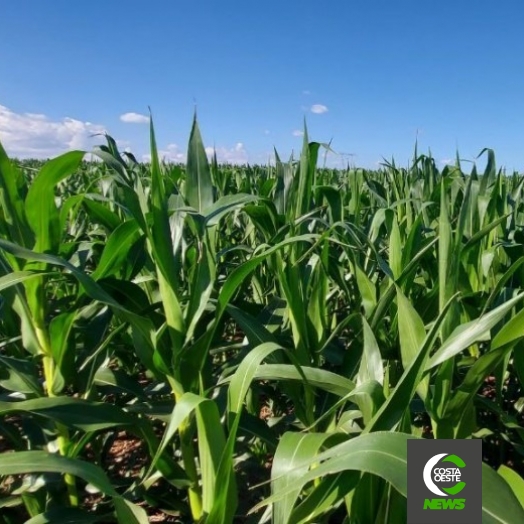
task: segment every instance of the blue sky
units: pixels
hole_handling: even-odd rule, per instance
[[[374,168],[383,157],[407,165],[418,133],[419,148],[431,152],[441,165],[454,157],[457,146],[464,159],[472,159],[485,147],[494,147],[499,165],[524,172],[524,40],[521,35],[524,5],[521,1],[478,2],[389,0],[322,2],[179,1],[125,1],[3,0],[0,39],[0,140],[12,156],[49,156],[72,148],[89,148],[98,142],[89,135],[105,130],[141,158],[148,153],[148,143],[147,108],[152,107],[159,148],[167,158],[183,160],[195,105],[206,146],[216,148],[222,161],[265,163],[275,146],[283,158],[300,149],[304,115],[311,139],[331,143],[335,151],[356,156],[330,156],[329,164],[341,166],[349,160],[362,167]]]

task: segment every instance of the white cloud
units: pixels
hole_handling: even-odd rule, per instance
[[[149,123],[149,118],[148,116],[133,112],[128,112],[121,115],[120,118],[121,121],[127,123],[133,123],[140,124]]]
[[[86,150],[90,149],[97,143],[101,142],[101,137],[93,137],[93,135],[102,134],[107,132],[104,126],[67,117],[57,121],[52,120],[45,115],[33,113],[17,113],[0,104],[0,140],[10,156],[22,158],[49,158],[73,149]]]
[[[206,147],[205,150],[209,157],[213,157],[212,156],[216,150],[217,159],[219,163],[232,164],[248,164],[248,155],[242,142],[237,142],[233,148],[220,147],[216,148],[210,147]]]
[[[26,112],[28,113],[25,113],[26,116],[35,120],[46,120],[46,116],[43,114],[36,113],[32,113]]]
[[[294,130],[292,133],[293,136],[298,137],[303,136],[304,134],[304,132],[300,130]]]
[[[115,140],[118,147],[120,149],[128,150],[130,148],[131,144],[131,142],[127,140],[123,140],[117,139]]]
[[[244,164],[248,163],[248,155],[243,143],[237,142],[232,148],[222,147],[216,147],[217,161],[221,164]],[[166,162],[183,163],[187,162],[187,155],[185,151],[182,151],[178,145],[173,143],[158,151],[160,159]],[[211,147],[206,147],[205,150],[210,160],[214,154],[215,148]],[[149,162],[151,158],[150,154],[146,154],[141,156],[144,162]]]
[[[310,109],[312,113],[318,114],[322,114],[327,112],[328,110],[327,106],[320,104],[313,104]]]
[[[455,160],[450,158],[448,158],[440,160],[440,163],[443,165],[450,165],[454,164]]]
[[[185,152],[181,151],[179,146],[174,143],[169,144],[163,149],[158,150],[158,154],[160,159],[166,162],[181,163],[186,163],[186,156]],[[146,154],[142,156],[142,160],[148,163],[151,159],[151,154]]]

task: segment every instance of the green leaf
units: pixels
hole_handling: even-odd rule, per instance
[[[156,352],[152,343],[153,333],[153,327],[149,319],[143,317],[132,313],[123,307],[106,292],[93,280],[81,270],[68,262],[56,256],[34,252],[16,245],[10,242],[0,239],[0,248],[20,258],[46,263],[63,267],[70,271],[81,284],[88,295],[93,299],[108,305],[113,308],[116,314],[120,316],[127,321],[133,326],[133,332],[135,347],[139,355],[150,370],[157,369],[151,356]]]
[[[38,371],[36,366],[30,361],[0,355],[0,386],[10,391],[29,394],[33,394],[39,396],[43,394],[42,388],[39,382]]]
[[[451,398],[446,403],[444,407],[444,414],[454,425],[454,430],[455,438],[466,438],[470,436],[468,433],[463,434],[460,422],[468,413],[468,408],[471,404],[475,396],[485,380],[503,360],[505,356],[511,349],[508,345],[492,350],[480,357],[468,371],[464,379]]]
[[[399,278],[402,272],[402,245],[400,231],[398,221],[396,215],[393,215],[392,221],[392,225],[389,242],[389,264],[394,276],[395,282]]]
[[[515,524],[520,522],[524,522],[524,510],[518,499],[515,495],[507,481],[494,470],[484,463],[482,466],[482,524]]]
[[[401,354],[403,366],[406,370],[416,358],[421,350],[426,337],[426,333],[423,321],[409,301],[397,286],[398,318],[398,322]],[[429,377],[424,377],[417,386],[417,391],[422,400],[425,400],[429,386]]]
[[[60,226],[59,213],[55,201],[55,186],[78,169],[85,155],[85,151],[71,151],[47,162],[32,183],[25,201],[25,209],[28,221],[36,237],[36,243],[35,250],[42,252],[50,250],[56,252],[62,237]]]
[[[188,418],[198,407],[202,402],[211,402],[204,397],[190,393],[185,393],[175,405],[161,441],[153,458],[148,472],[143,478],[149,477],[160,457],[176,433],[177,433]]]
[[[68,458],[43,451],[21,451],[23,452],[4,453],[0,462],[0,475],[4,476],[9,475],[32,474],[48,472],[68,474],[81,478],[101,491],[106,494],[113,497],[120,497],[112,485],[108,477],[100,467],[94,464],[76,459]]]
[[[403,496],[407,496],[407,441],[418,437],[402,433],[378,432],[362,435],[337,445],[322,453],[303,460],[300,466],[301,470],[316,465],[312,470],[294,479],[294,483],[286,486],[253,509],[285,499],[289,495],[313,480],[345,471],[358,471],[373,474],[387,481]],[[524,520],[524,509],[505,480],[487,465],[482,464],[482,506],[483,524],[514,524]],[[283,479],[288,478],[295,470],[283,474]],[[275,520],[276,524],[284,524],[284,521]]]
[[[5,415],[10,413],[23,412],[32,414],[46,418],[72,428],[79,429],[86,432],[90,432],[113,427],[137,424],[137,419],[120,408],[111,404],[90,401],[62,396],[60,397],[45,397],[23,401],[11,402],[0,402],[0,415]]]
[[[53,393],[57,394],[61,392],[65,386],[65,381],[70,378],[74,371],[72,367],[74,363],[74,357],[69,350],[69,338],[77,313],[75,310],[73,313],[61,313],[52,320],[49,327],[49,331],[51,342],[51,347],[53,359],[56,364],[56,371],[54,377],[51,377],[53,382],[49,385]]]
[[[145,231],[148,235],[156,268],[159,287],[170,337],[175,354],[180,352],[183,344],[185,329],[184,320],[179,295],[178,270],[174,255],[174,251],[169,220],[168,204],[162,172],[159,160],[152,116],[150,123],[151,172],[151,213],[153,220],[152,226]]]
[[[507,301],[488,313],[476,319],[458,327],[452,332],[450,336],[434,354],[431,358],[426,366],[427,371],[447,360],[453,357],[477,341],[481,339],[495,326],[501,321],[510,310],[524,298],[524,293],[522,293]]]
[[[267,342],[272,342],[276,343],[276,338],[258,319],[253,317],[238,307],[229,304],[227,307],[227,311],[239,326],[253,348]]]
[[[191,279],[189,304],[186,310],[186,321],[187,329],[185,337],[186,345],[193,337],[198,324],[209,302],[213,289],[216,276],[216,263],[207,241],[199,242],[198,253],[198,258],[194,272]]]
[[[422,346],[415,358],[404,372],[393,391],[378,411],[371,422],[364,428],[364,433],[383,430],[391,430],[399,421],[409,405],[424,374],[424,368],[428,358],[431,349],[439,332],[441,324],[444,319],[456,296],[451,298],[440,313],[437,319],[426,336]]]
[[[214,200],[210,169],[208,160],[200,132],[195,113],[194,117],[188,147],[188,151],[186,173],[185,197],[189,205],[198,211],[202,216],[212,212],[211,207]]]
[[[362,316],[364,343],[363,352],[356,384],[361,384],[371,380],[374,380],[383,385],[384,375],[384,370],[382,358],[379,347],[374,334],[366,319]]]
[[[304,381],[304,375],[309,385],[313,387],[318,388],[341,397],[345,396],[355,388],[355,383],[346,378],[329,371],[311,367],[301,366],[300,372],[295,365],[279,364],[263,364],[258,367],[253,378],[259,380],[267,380],[284,381],[288,380],[295,381]],[[221,382],[225,384],[231,381],[230,376]]]
[[[302,489],[308,483],[318,478],[339,473],[345,471],[356,471],[370,473],[384,479],[389,482],[405,497],[407,492],[407,440],[415,437],[407,434],[384,432],[378,432],[359,436],[334,446],[322,453],[318,454],[311,452],[309,457],[304,453],[301,458],[300,471],[300,476],[294,476],[294,469],[283,473],[283,483],[281,489],[255,508],[285,499],[288,495]],[[292,457],[293,450],[287,449],[287,461]],[[275,520],[275,524],[284,524],[285,521]],[[293,483],[286,481],[292,477]],[[275,476],[273,483],[279,477]],[[314,469],[308,469],[314,465]]]
[[[216,403],[210,400],[206,400],[198,405],[196,413],[198,436],[199,460],[201,472],[203,507],[204,512],[209,514],[212,510],[217,499],[217,492],[225,488],[224,486],[218,485],[216,481],[219,468],[224,453],[226,449],[226,441],[221,423],[219,414]],[[231,459],[229,462],[231,468],[227,490],[229,496],[226,495],[229,513],[234,514],[237,502],[236,484],[232,475],[233,463]]]
[[[222,217],[228,213],[236,209],[241,208],[247,204],[255,202],[258,200],[258,196],[239,193],[232,195],[226,195],[221,197],[206,210],[205,222],[207,226],[213,226],[217,225]]]
[[[49,272],[27,271],[15,271],[4,276],[0,277],[0,291],[6,290],[13,286],[16,286],[29,280],[36,278],[40,278],[44,276],[48,276],[54,274]]]
[[[519,501],[522,507],[524,508],[524,479],[513,470],[508,467],[502,464],[497,471],[500,476],[504,479],[511,488],[514,494]]]
[[[316,167],[320,145],[318,142],[309,142],[306,124],[304,120],[304,126],[303,145],[301,154],[299,167],[296,175],[297,179],[294,182],[296,190],[295,191],[295,220],[303,216],[312,209],[312,189],[316,184]]]
[[[287,523],[300,494],[302,489],[302,477],[307,473],[309,460],[317,455],[319,451],[329,439],[334,437],[330,434],[315,434],[285,433],[281,438],[274,457],[271,475],[271,491],[273,495],[278,494],[283,491],[288,490],[285,496],[276,500],[273,506],[273,518],[275,523]]]
[[[2,210],[3,220],[0,224],[0,231],[11,241],[29,248],[33,246],[34,236],[31,230],[26,216],[23,195],[26,188],[27,184],[22,173],[9,159],[1,143],[0,144],[0,210]]]
[[[127,375],[125,371],[121,369],[112,369],[108,367],[101,367],[96,372],[94,379],[94,384],[98,386],[109,386],[120,390],[122,393],[131,395],[139,399],[145,399],[146,393],[138,381]]]
[[[355,275],[357,284],[361,297],[363,307],[367,317],[369,318],[373,312],[377,304],[376,294],[377,294],[375,285],[361,268],[355,263]]]
[[[265,358],[275,351],[282,350],[281,346],[272,342],[266,342],[255,348],[244,358],[230,381],[229,390],[229,408],[232,413],[239,413],[242,405],[252,382],[261,363]]]
[[[129,220],[120,224],[111,234],[108,238],[96,269],[92,275],[92,279],[97,280],[112,275],[116,275],[125,261],[126,261],[132,246],[138,241],[141,236],[138,224],[135,220]]]
[[[114,231],[122,222],[118,215],[110,210],[107,206],[90,198],[86,194],[86,198],[83,197],[82,204],[85,208],[90,218],[93,223],[98,223],[105,227],[110,232]]]
[[[493,350],[509,344],[514,345],[516,342],[524,337],[524,308],[522,310],[505,323],[494,337],[491,344],[491,350]]]
[[[144,508],[138,506],[123,498],[119,497],[114,499],[114,503],[117,517],[119,524],[147,524],[150,523]]]
[[[333,512],[338,506],[342,504],[343,499],[354,489],[359,480],[360,476],[358,472],[350,471],[327,477],[321,480],[306,497],[305,499],[295,506],[289,520],[289,524],[303,524],[316,521],[314,519],[319,516],[329,512]]]

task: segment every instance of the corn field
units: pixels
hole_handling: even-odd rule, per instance
[[[306,129],[300,158],[284,161],[275,152],[275,166],[225,166],[207,158],[196,117],[189,136],[187,165],[172,165],[159,160],[152,121],[150,131],[151,163],[139,163],[131,153],[121,153],[111,136],[94,153],[100,161],[86,163],[84,151],[71,151],[44,163],[11,160],[0,145],[0,523],[96,523],[144,524],[148,522],[405,524],[407,439],[483,439],[483,523],[524,523],[524,306],[524,176],[497,170],[493,151],[485,149],[486,170],[464,172],[460,160],[439,170],[431,157],[416,153],[408,169],[387,162],[378,170],[317,168],[317,159],[325,145],[309,141]]]

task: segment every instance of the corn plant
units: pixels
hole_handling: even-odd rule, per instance
[[[111,136],[93,152],[101,162],[85,163],[83,151],[71,151],[45,163],[11,161],[0,146],[0,431],[3,522],[147,522],[152,513],[177,516],[183,522],[229,523],[237,521],[287,523],[329,522],[397,524],[406,521],[406,441],[418,438],[482,438],[487,451],[483,471],[483,523],[524,521],[522,401],[524,319],[523,176],[497,170],[493,150],[483,150],[488,162],[483,173],[463,171],[460,159],[440,171],[430,156],[415,154],[408,169],[386,161],[380,170],[317,168],[319,152],[330,145],[310,141],[305,127],[301,157],[284,162],[276,151],[276,166],[220,166],[215,155],[209,161],[195,116],[189,138],[186,166],[160,162],[151,118],[149,163],[139,163],[131,153],[121,153]],[[114,470],[126,454],[113,455],[123,440],[137,450],[118,476]]]

